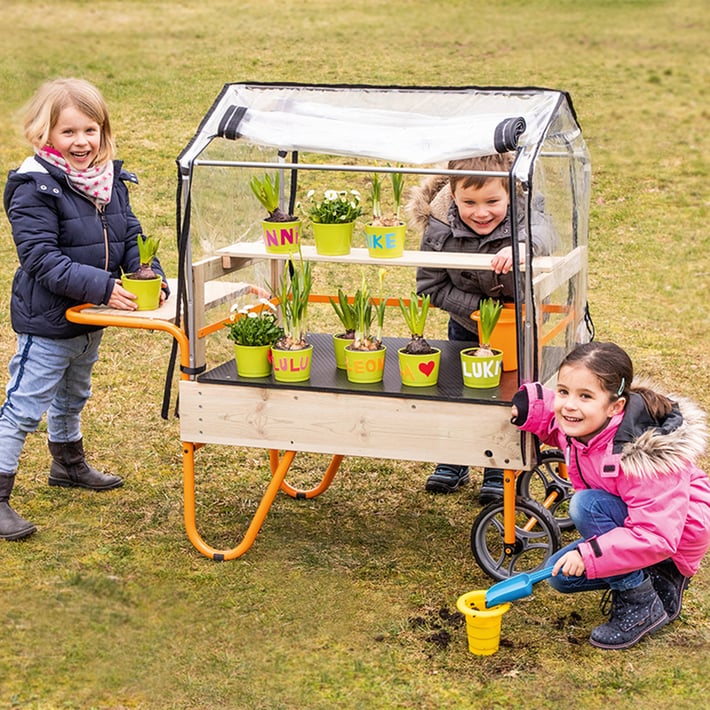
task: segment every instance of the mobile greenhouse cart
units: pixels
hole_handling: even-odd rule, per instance
[[[475,555],[484,570],[497,579],[540,566],[559,543],[559,523],[553,512],[567,494],[555,452],[543,452],[542,461],[532,436],[518,432],[509,422],[511,398],[522,381],[552,379],[562,358],[576,343],[588,339],[586,303],[588,206],[591,174],[589,156],[568,94],[543,88],[433,88],[236,83],[225,85],[178,159],[178,230],[180,266],[176,320],[163,328],[174,334],[180,351],[179,415],[183,455],[185,520],[188,537],[200,552],[216,561],[239,557],[251,546],[279,490],[295,498],[314,498],[328,488],[345,455],[451,463],[506,469],[504,501],[485,508],[471,531]],[[490,173],[510,183],[514,226],[521,216],[528,245],[524,264],[514,267],[517,370],[504,372],[499,388],[475,391],[463,386],[458,357],[461,344],[434,341],[443,351],[439,385],[425,388],[403,387],[395,360],[386,364],[383,383],[353,386],[334,366],[329,336],[315,333],[311,380],[293,384],[239,377],[232,355],[224,348],[225,301],[257,299],[276,282],[288,256],[267,253],[261,239],[261,209],[248,188],[252,176],[279,172],[283,206],[292,208],[320,178],[343,185],[355,175],[400,171],[413,182],[426,175],[446,175],[448,160],[514,150],[515,160],[509,173]],[[195,469],[203,446],[257,447],[270,450],[270,465],[262,498],[240,543],[222,550],[205,542],[198,531],[195,508]],[[323,257],[304,238],[300,251],[315,269],[360,269],[379,265],[410,270],[426,265],[469,270],[490,269],[490,256],[418,252],[419,235],[411,234],[403,256],[395,259],[375,259],[357,245],[345,256]],[[300,451],[332,456],[320,484],[309,490],[297,490],[286,481],[289,467]],[[545,218],[554,225],[555,241],[547,255],[532,257],[531,238],[536,226],[535,205],[544,203]],[[90,308],[70,317],[93,318]],[[515,262],[518,258],[517,232],[513,238]],[[327,293],[310,297],[324,302]],[[538,483],[545,490],[532,495]]]

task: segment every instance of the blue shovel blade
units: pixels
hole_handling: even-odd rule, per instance
[[[490,608],[494,606],[516,600],[532,594],[532,588],[534,584],[551,576],[554,567],[550,566],[534,572],[518,574],[510,578],[497,583],[493,585],[487,590],[485,598],[486,607]]]

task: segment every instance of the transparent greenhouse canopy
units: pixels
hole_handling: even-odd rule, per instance
[[[227,84],[205,117],[197,133],[177,160],[182,167],[188,167],[215,137],[244,140],[260,146],[271,146],[282,150],[358,156],[395,162],[422,165],[522,148],[530,162],[556,117],[571,131],[579,130],[568,97],[564,92],[545,89],[413,88],[320,86],[269,84]],[[575,142],[570,134],[565,142]]]

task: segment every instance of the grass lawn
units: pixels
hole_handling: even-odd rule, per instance
[[[125,477],[125,487],[102,495],[47,487],[46,431],[28,437],[12,504],[40,530],[26,541],[0,545],[0,708],[424,708],[692,708],[705,706],[710,674],[710,572],[705,564],[691,584],[680,620],[626,652],[601,652],[587,644],[588,632],[602,620],[597,593],[565,598],[543,585],[503,617],[502,649],[489,658],[471,656],[454,604],[459,594],[491,584],[472,559],[468,541],[480,477],[458,495],[433,497],[422,490],[428,467],[404,461],[347,458],[330,491],[311,501],[277,500],[253,548],[237,561],[217,565],[195,551],[185,536],[182,520],[181,453],[178,421],[160,419],[159,408],[170,343],[159,333],[107,330],[82,424],[92,462]],[[323,2],[232,1],[70,0],[59,3],[4,0],[0,62],[0,163],[4,174],[27,156],[18,111],[44,79],[75,75],[94,81],[108,98],[121,159],[141,178],[131,201],[147,233],[162,237],[161,260],[174,273],[176,158],[226,81],[552,87],[570,92],[592,156],[593,180],[588,297],[599,340],[617,340],[633,356],[637,371],[710,409],[708,288],[710,272],[708,224],[708,46],[710,14],[703,0],[498,0],[493,2],[398,0]],[[224,546],[236,544],[265,484],[266,452],[212,447],[200,459],[198,516],[207,538]],[[0,363],[3,371],[16,346],[9,320],[10,285],[17,261],[6,218],[0,222]],[[295,485],[317,482],[324,458],[304,455],[292,471]]]

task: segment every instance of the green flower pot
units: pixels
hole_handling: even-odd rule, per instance
[[[399,367],[402,384],[415,387],[425,387],[437,384],[439,371],[441,353],[440,349],[435,349],[435,353],[425,354],[411,354],[404,352],[404,348],[400,348],[398,352]]]
[[[316,251],[318,255],[334,256],[346,255],[350,253],[352,241],[354,222],[333,224],[313,223],[313,232],[315,240]]]
[[[392,258],[401,257],[404,251],[406,231],[406,224],[402,224],[393,226],[378,226],[368,223],[365,227],[367,248],[370,257],[377,258]]]
[[[335,358],[337,370],[338,369],[346,370],[346,359],[345,350],[346,346],[353,343],[353,338],[348,338],[340,336],[333,336],[333,341]]]
[[[158,308],[160,304],[160,294],[162,282],[162,277],[158,276],[153,279],[144,280],[131,278],[124,274],[121,279],[121,283],[124,289],[136,295],[137,310],[141,311],[146,310],[154,310]]]
[[[263,239],[267,253],[290,253],[298,251],[300,240],[300,233],[301,221],[297,220],[290,222],[277,222],[266,220],[262,220]]]
[[[271,345],[241,345],[235,344],[234,346],[237,371],[240,377],[251,378],[268,377],[271,373],[272,368],[270,352],[271,350]]]
[[[282,382],[299,382],[309,380],[312,362],[313,346],[310,345],[305,348],[298,350],[283,350],[272,347],[271,352],[274,380]]]
[[[377,350],[353,350],[350,345],[345,347],[346,367],[346,373],[349,381],[359,383],[374,383],[382,381],[384,374],[386,347],[382,346]]]
[[[482,389],[496,388],[500,383],[502,371],[502,363],[503,355],[502,351],[493,349],[494,356],[479,356],[473,355],[476,349],[467,349],[460,352],[463,381],[464,385],[471,388]]]

